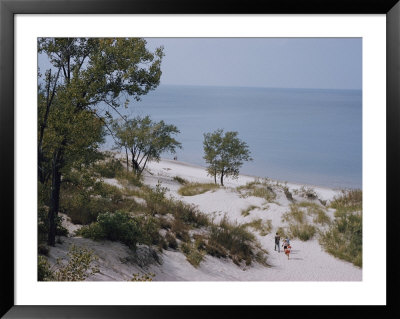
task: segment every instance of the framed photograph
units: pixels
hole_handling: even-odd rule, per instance
[[[6,318],[35,317],[186,317],[242,315],[255,311],[301,315],[330,311],[338,316],[374,313],[383,317],[395,315],[394,238],[398,152],[400,8],[398,1],[327,1],[317,5],[312,1],[289,1],[284,4],[236,4],[141,1],[1,1],[1,158],[3,247],[1,315]]]

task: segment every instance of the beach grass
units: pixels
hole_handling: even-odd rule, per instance
[[[209,191],[215,190],[219,188],[219,185],[210,183],[187,183],[189,184],[185,184],[178,190],[178,194],[182,195],[183,196],[192,196],[202,194]]]

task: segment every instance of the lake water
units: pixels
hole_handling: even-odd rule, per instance
[[[362,92],[357,90],[289,89],[230,87],[184,86],[174,86],[162,85],[154,91],[143,97],[140,102],[130,102],[129,109],[123,112],[132,116],[149,114],[155,121],[163,120],[168,124],[175,124],[181,132],[176,138],[182,143],[183,148],[177,152],[178,160],[201,165],[205,165],[203,158],[203,133],[221,128],[227,131],[238,131],[241,139],[247,143],[254,161],[245,163],[240,171],[243,174],[267,177],[284,181],[297,182],[339,188],[362,188]],[[163,158],[172,158],[173,155],[163,154]],[[111,140],[107,139],[106,148],[112,144]]]

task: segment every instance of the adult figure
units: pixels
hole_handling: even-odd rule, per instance
[[[280,252],[280,237],[278,233],[278,231],[275,236],[275,245],[274,249],[276,252],[276,247],[278,247],[278,252]]]

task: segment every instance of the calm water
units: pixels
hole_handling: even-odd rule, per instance
[[[201,165],[205,165],[202,145],[203,133],[220,129],[239,131],[239,137],[248,144],[254,161],[243,165],[240,173],[264,177],[268,177],[284,181],[299,182],[317,185],[341,188],[362,188],[362,92],[350,90],[331,90],[289,89],[188,86],[171,86],[163,85],[142,98],[140,102],[131,102],[129,110],[124,112],[133,116],[149,114],[155,120],[163,120],[169,124],[174,124],[182,131],[177,137],[183,147],[177,154],[179,160]],[[172,158],[174,155],[164,154],[163,158]],[[112,142],[108,140],[105,146],[110,146]]]

